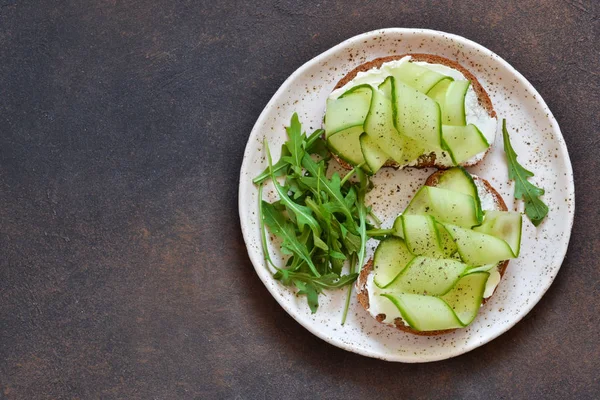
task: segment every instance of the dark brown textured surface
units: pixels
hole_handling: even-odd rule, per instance
[[[299,2],[208,2],[153,0],[144,1],[38,2],[0,0],[0,399],[61,398],[106,399],[239,398],[408,398],[600,398],[599,202],[600,106],[600,4],[591,0],[479,2]],[[239,227],[237,208],[237,181],[244,145],[258,114],[283,80],[304,62],[346,38],[365,31],[388,26],[423,27],[447,31],[473,39],[505,58],[531,81],[550,106],[563,130],[575,170],[577,210],[573,235],[565,263],[548,293],[525,319],[495,341],[456,359],[423,365],[390,364],[345,352],[317,339],[289,317],[267,293],[248,260]]]

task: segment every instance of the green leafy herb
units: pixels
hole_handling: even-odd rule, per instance
[[[295,216],[296,222],[301,232],[306,224],[311,228],[311,230],[318,235],[320,232],[320,228],[318,223],[312,215],[312,212],[309,207],[299,204],[293,201],[288,196],[284,188],[275,181],[273,181],[274,186],[276,191],[280,197],[282,202],[287,208],[288,212],[292,212]]]
[[[331,202],[337,207],[340,207],[335,209],[345,214],[348,219],[352,219],[350,208],[341,192],[341,181],[338,174],[334,173],[331,179],[327,179],[322,172],[319,171],[320,167],[312,159],[309,155],[305,155],[302,161],[302,164],[311,175],[316,177],[316,182],[319,186],[319,189],[326,192]]]
[[[325,159],[330,155],[324,140],[321,138],[324,133],[324,129],[317,129],[306,139],[303,145],[304,150],[311,154],[316,154]],[[281,176],[289,166],[289,162],[291,154],[287,142],[282,145],[280,158],[272,167],[276,176]],[[269,167],[267,166],[263,172],[253,179],[253,183],[259,184],[269,179],[271,176]],[[300,131],[301,127],[297,129]],[[294,147],[292,144],[290,147]]]
[[[359,181],[360,183],[358,191],[358,201],[359,229],[360,238],[361,240],[360,249],[358,253],[359,258],[358,261],[358,265],[362,266],[364,262],[366,246],[367,237],[366,230],[366,219],[368,212],[367,208],[365,205],[365,199],[367,190],[368,182],[367,177],[363,171],[357,168],[357,173],[359,177]]]
[[[285,128],[289,139],[282,147],[280,160],[273,164],[268,144],[264,143],[269,166],[252,181],[259,186],[259,205],[261,237],[265,261],[275,269],[274,278],[287,286],[296,287],[298,295],[305,295],[311,312],[317,312],[319,295],[325,290],[332,290],[351,285],[357,279],[356,265],[362,265],[367,237],[366,230],[366,217],[370,211],[364,204],[364,197],[369,183],[364,174],[359,183],[348,182],[349,175],[341,179],[337,173],[328,178],[326,174],[329,154],[322,139],[323,130],[317,130],[307,137],[303,132],[298,116],[294,114],[291,119],[290,126]],[[281,253],[289,256],[283,267],[276,266],[269,255],[265,227],[281,240]],[[269,178],[279,199],[272,204],[262,200],[263,186]],[[344,265],[349,262],[349,273],[343,275]],[[346,306],[343,319],[347,312]]]
[[[356,172],[359,178],[359,182],[358,197],[357,196],[358,204],[357,208],[359,219],[359,227],[360,241],[358,253],[358,265],[362,266],[364,262],[366,247],[367,236],[366,229],[366,217],[368,213],[367,207],[365,205],[365,198],[368,184],[368,180],[364,172],[360,169],[356,169]],[[348,293],[342,317],[342,325],[344,325],[346,320],[352,293],[352,286],[349,286]],[[355,272],[354,267],[356,263],[351,262],[350,270],[351,274]],[[355,253],[352,257],[356,257]]]
[[[262,183],[271,177],[271,170],[277,177],[283,174],[289,165],[285,158],[290,155],[287,146],[284,144],[281,149],[281,156],[279,161],[271,166],[267,166],[267,167],[260,175],[253,179],[253,183],[258,184]]]
[[[297,279],[293,279],[294,284],[298,289],[298,295],[307,295],[307,301],[310,309],[312,313],[315,313],[318,307],[318,297],[319,293],[317,288],[312,281],[307,283]]]
[[[312,261],[306,245],[301,242],[296,235],[295,228],[290,221],[286,219],[284,215],[273,206],[273,205],[263,201],[262,210],[263,212],[262,216],[265,224],[270,228],[271,232],[279,237],[283,240],[282,247],[282,251],[288,254],[293,254],[299,257],[307,263],[315,275],[319,277],[320,275]]]
[[[286,147],[290,155],[280,158],[289,163],[297,174],[301,174],[301,163],[305,153],[305,135],[302,135],[300,122],[296,113],[294,113],[291,120],[290,126],[285,128],[289,139],[285,144]]]
[[[532,172],[526,169],[518,163],[516,154],[510,142],[509,134],[506,127],[506,120],[503,118],[503,138],[504,148],[508,161],[508,172],[509,178],[515,181],[515,191],[514,196],[518,199],[523,199],[525,203],[525,213],[534,225],[538,227],[549,211],[548,207],[539,197],[545,193],[544,189],[536,186],[531,183],[527,179],[534,176]]]
[[[341,325],[344,325],[346,321],[349,308],[352,295],[352,285],[348,286],[348,291],[342,315]],[[354,253],[350,262],[351,268],[351,272],[353,273],[354,272],[354,268],[356,256]]]
[[[268,251],[267,244],[266,232],[264,228],[264,218],[261,217],[264,216],[264,206],[265,202],[262,199],[262,182],[259,185],[259,213],[261,216],[260,220],[261,240],[264,258],[267,263],[276,268],[276,267],[272,260]],[[270,206],[274,207],[272,204]]]

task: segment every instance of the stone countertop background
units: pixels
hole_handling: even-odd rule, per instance
[[[47,2],[0,0],[0,399],[164,399],[183,398],[292,399],[315,398],[457,398],[600,399],[600,260],[598,175],[600,154],[600,3],[591,0],[539,1],[331,1],[312,2],[280,1],[129,1],[105,0],[85,3],[69,0]],[[238,176],[245,144],[254,122],[279,85],[301,64],[347,38],[366,31],[392,26],[430,28],[462,35],[496,52],[524,75],[543,96],[561,126],[571,156],[576,180],[576,217],[568,255],[552,287],[528,316],[500,338],[458,358],[424,365],[392,364],[348,353],[319,340],[290,318],[268,293],[252,269],[240,231],[237,208]]]

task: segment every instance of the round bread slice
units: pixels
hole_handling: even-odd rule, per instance
[[[477,187],[480,198],[485,196],[489,196],[489,203],[491,207],[486,207],[483,209],[492,209],[500,211],[509,211],[501,195],[493,188],[487,180],[473,175],[473,178]],[[362,269],[356,282],[357,298],[360,304],[368,311],[369,309],[369,294],[367,288],[367,280],[369,275],[373,270],[373,260],[369,259]],[[396,318],[392,325],[398,329],[410,333],[423,336],[430,336],[444,334],[454,331],[454,329],[431,331],[417,331],[406,325],[401,318]],[[443,171],[436,171],[426,180],[425,185],[430,186],[436,186]],[[509,261],[505,260],[498,264],[498,271],[501,277],[503,277]],[[383,323],[386,317],[385,314],[379,314],[374,318],[379,322]],[[483,300],[482,304],[485,304],[493,294]]]
[[[431,54],[419,53],[406,53],[406,54],[383,57],[366,62],[358,66],[352,70],[337,83],[334,90],[339,89],[354,79],[359,72],[365,72],[376,68],[380,68],[384,63],[401,59],[407,56],[411,56],[411,61],[424,62],[443,65],[456,70],[463,74],[465,78],[471,81],[471,85],[478,99],[479,103],[486,111],[490,117],[496,118],[496,113],[490,98],[486,91],[477,79],[472,73],[457,62],[441,56]],[[430,153],[419,157],[417,164],[412,167],[418,168],[425,168],[434,167],[440,169],[447,169],[449,166],[437,163],[435,153]],[[472,166],[478,164],[490,150],[491,145],[483,156],[475,161],[468,160],[460,165],[466,167]],[[343,168],[350,170],[354,167],[336,155],[332,154],[333,156]],[[389,160],[383,165],[387,167],[400,168],[405,167],[392,160]]]

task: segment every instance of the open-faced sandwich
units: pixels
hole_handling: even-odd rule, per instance
[[[502,197],[486,180],[471,175],[460,166],[443,171],[434,172],[417,192],[405,210],[396,220],[393,228],[387,231],[388,236],[380,242],[372,259],[368,261],[362,270],[356,284],[359,302],[370,314],[380,322],[392,325],[403,331],[424,335],[438,334],[469,325],[477,314],[479,309],[493,294],[508,264],[508,260],[519,256],[522,218],[520,213],[508,211]]]
[[[335,90],[328,97],[325,119],[325,134],[328,146],[341,164],[349,169],[360,164],[366,172],[374,174],[383,166],[403,167],[407,166],[447,168],[456,165],[471,166],[483,159],[495,137],[497,126],[496,114],[489,96],[473,74],[457,63],[444,57],[427,54],[407,54],[376,59],[358,66],[337,83]]]

